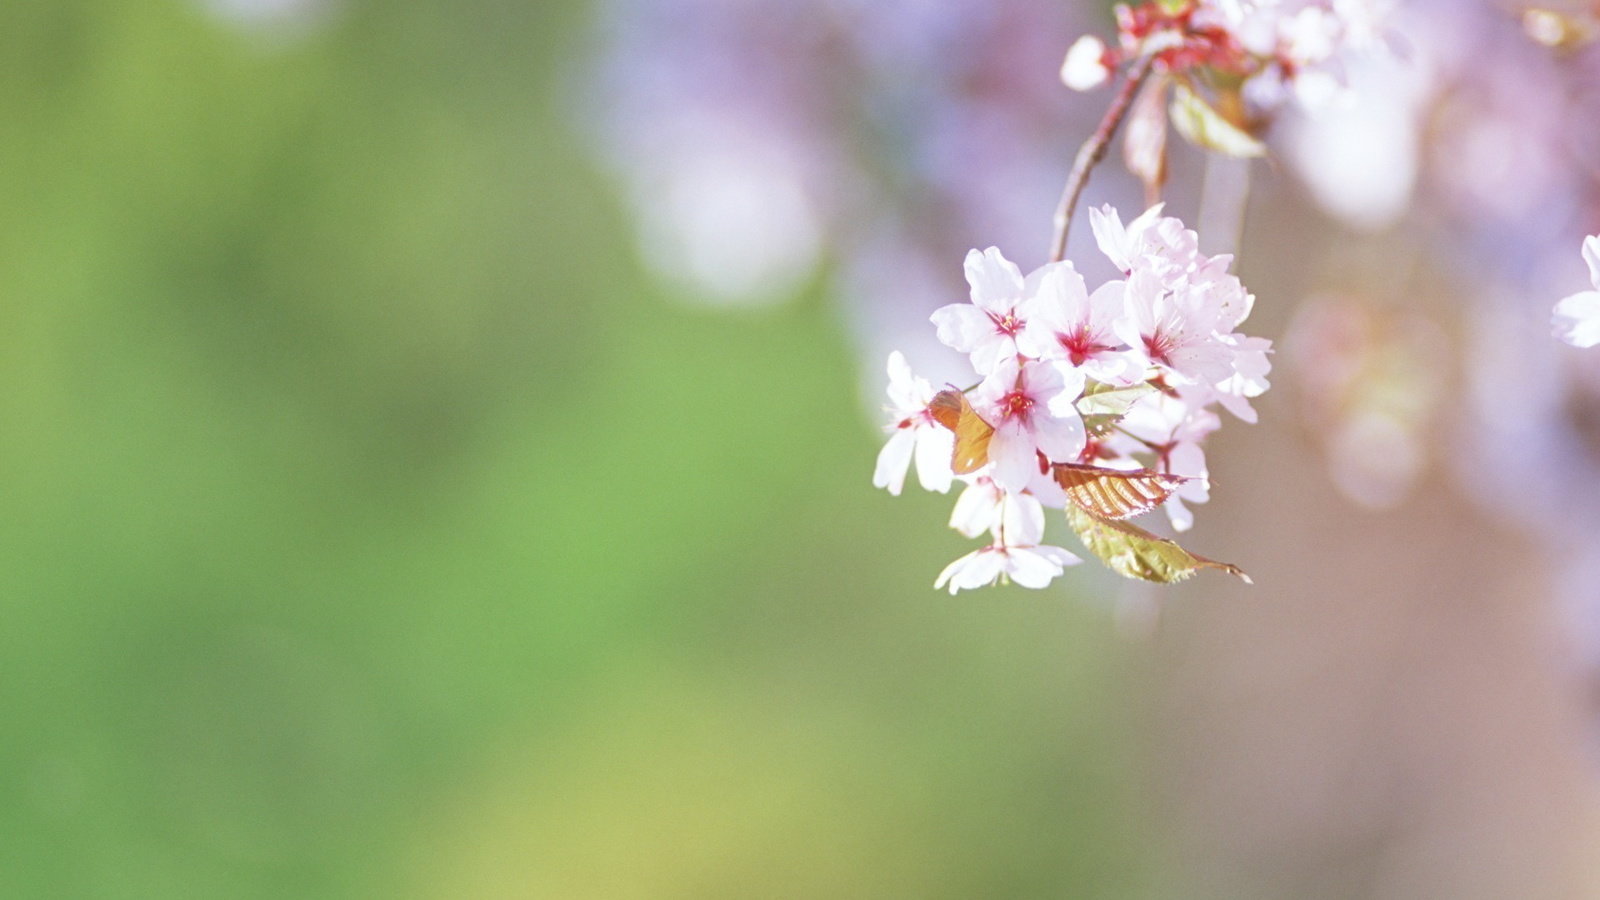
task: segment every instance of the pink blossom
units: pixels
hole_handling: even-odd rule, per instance
[[[1016,336],[1027,326],[1026,293],[1024,279],[1016,265],[1005,259],[997,248],[991,247],[984,251],[970,251],[965,262],[965,273],[970,286],[971,302],[947,305],[935,311],[930,318],[936,326],[938,340],[958,351],[970,354],[973,365],[981,374],[992,371],[999,359],[1017,354]]]
[[[1271,370],[1271,340],[1238,334],[1223,335],[1220,340],[1235,347],[1234,373],[1230,378],[1214,386],[1214,398],[1221,406],[1243,421],[1254,424],[1259,417],[1248,400],[1263,394],[1270,386],[1267,377]]]
[[[1117,211],[1109,205],[1089,209],[1091,226],[1097,245],[1103,254],[1126,276],[1131,273],[1145,253],[1145,236],[1160,215],[1164,204],[1156,204],[1124,226]]]
[[[914,455],[920,484],[929,491],[947,492],[953,480],[951,461],[954,445],[954,435],[934,420],[927,408],[936,392],[929,382],[912,374],[903,354],[896,350],[889,355],[887,370],[889,377],[888,393],[891,403],[890,438],[878,456],[873,478],[873,486],[888,489],[892,495],[898,495],[902,490],[907,471]]]
[[[1045,522],[1043,507],[1037,498],[1027,493],[1008,493],[1002,490],[987,476],[979,476],[972,479],[957,501],[950,520],[950,526],[966,537],[977,537],[985,533],[992,533],[998,543],[1035,545],[1042,539]]]
[[[1220,427],[1221,421],[1216,414],[1193,402],[1182,393],[1177,396],[1157,393],[1140,401],[1119,424],[1123,432],[1113,444],[1131,456],[1136,453],[1149,453],[1155,457],[1148,465],[1155,470],[1189,478],[1166,502],[1164,508],[1174,528],[1184,532],[1193,526],[1193,516],[1184,503],[1205,503],[1209,498],[1209,475],[1202,445],[1206,438]]]
[[[1130,383],[1140,375],[1130,362],[1123,341],[1114,333],[1115,322],[1124,315],[1123,281],[1107,282],[1090,294],[1082,277],[1069,262],[1053,263],[1028,278],[1031,283],[1037,275],[1037,288],[1028,329],[1018,337],[1018,346],[1023,353],[1036,358],[1062,360],[1098,381],[1110,383]]]
[[[1186,383],[1216,384],[1234,375],[1234,348],[1220,339],[1216,332],[1221,316],[1220,303],[1214,294],[1204,291],[1174,290],[1149,270],[1139,270],[1130,275],[1125,292],[1127,316],[1116,323],[1117,333],[1128,345],[1135,358],[1173,376],[1174,380]]]
[[[1084,374],[1079,370],[1039,361],[1020,362],[1013,356],[1002,359],[987,378],[973,391],[970,399],[977,414],[995,429],[988,448],[992,479],[1003,491],[1019,492],[1026,488],[1032,473],[1037,471],[1039,453],[1053,461],[1074,460],[1084,447],[1086,430],[1074,404],[1084,387]]]
[[[1027,588],[1042,589],[1064,572],[1065,567],[1079,563],[1080,559],[1061,547],[1048,545],[1014,546],[997,543],[980,549],[955,560],[940,573],[934,585],[936,589],[948,587],[950,593],[991,585],[998,580],[1005,579]]]

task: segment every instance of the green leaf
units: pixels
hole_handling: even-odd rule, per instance
[[[1126,577],[1161,583],[1174,583],[1190,577],[1202,569],[1216,569],[1234,575],[1247,583],[1254,583],[1239,567],[1191,554],[1176,543],[1156,536],[1127,522],[1108,520],[1069,504],[1067,508],[1068,524],[1081,538],[1087,548],[1110,568]]]
[[[1120,418],[1127,413],[1134,403],[1143,397],[1155,392],[1156,388],[1147,382],[1142,382],[1128,387],[1118,387],[1097,382],[1091,382],[1084,395],[1076,403],[1077,408],[1082,416],[1100,415]]]
[[[1233,157],[1248,158],[1264,156],[1266,152],[1265,144],[1225,117],[1192,88],[1180,81],[1174,83],[1171,117],[1174,127],[1186,139],[1200,147]]]

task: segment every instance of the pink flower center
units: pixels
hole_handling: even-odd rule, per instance
[[[1007,311],[1003,316],[989,313],[989,317],[994,324],[998,332],[1013,337],[1024,325],[1023,321],[1016,317],[1014,311]]]
[[[1088,359],[1100,352],[1112,349],[1111,346],[1097,342],[1089,332],[1087,325],[1079,324],[1071,333],[1057,334],[1058,341],[1066,352],[1072,365],[1080,366]]]
[[[1144,336],[1144,344],[1147,357],[1152,360],[1167,365],[1171,365],[1169,355],[1177,343],[1173,336],[1158,330],[1156,333]]]
[[[1023,391],[1014,391],[1003,396],[999,402],[1002,418],[1018,418],[1026,420],[1031,414],[1031,410],[1035,401]]]

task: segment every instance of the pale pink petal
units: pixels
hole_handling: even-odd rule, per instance
[[[1181,442],[1168,455],[1168,470],[1173,474],[1191,479],[1179,487],[1179,492],[1186,498],[1194,502],[1205,502],[1209,496],[1208,492],[1209,484],[1207,466],[1203,450],[1197,443]]]
[[[1061,547],[1052,545],[1040,545],[1029,549],[1036,554],[1063,568],[1081,563],[1082,559]]]
[[[1039,362],[1031,362],[1020,367],[1020,389],[1037,404],[1043,405],[1051,403],[1066,389],[1070,377],[1075,376],[1079,393],[1082,386],[1082,374],[1054,364]]]
[[[989,443],[989,455],[992,468],[991,478],[1000,488],[1009,492],[1020,492],[1026,487],[1032,472],[1038,469],[1036,451],[1032,435],[1019,423],[1009,420],[997,428]]]
[[[991,247],[981,252],[976,250],[970,251],[965,260],[965,274],[971,289],[972,303],[979,308],[999,312],[1009,311],[1015,301],[1019,300],[1023,294],[1024,283],[1022,275],[1017,266],[1004,258],[997,248]]]
[[[887,392],[898,413],[906,416],[913,410],[926,405],[927,399],[918,397],[918,380],[913,374],[903,354],[899,351],[893,351],[888,358],[887,371],[889,380]]]
[[[1586,291],[1564,298],[1555,307],[1552,320],[1556,337],[1576,347],[1586,348],[1600,344],[1600,291]]]
[[[1591,281],[1597,291],[1600,291],[1600,235],[1587,237],[1583,245],[1582,253],[1589,270]]]
[[[1090,34],[1079,38],[1067,52],[1060,70],[1061,81],[1069,88],[1076,91],[1088,91],[1100,86],[1108,80],[1111,73],[1105,62],[1106,47],[1100,39]]]
[[[1032,589],[1041,589],[1049,585],[1052,580],[1063,573],[1063,567],[1044,554],[1036,553],[1030,548],[1011,548],[1007,554],[1006,573],[1015,584]]]
[[[1184,532],[1192,528],[1194,521],[1193,513],[1186,507],[1178,496],[1174,495],[1164,503],[1163,507],[1174,530]]]
[[[1033,545],[1042,539],[1045,523],[1044,509],[1037,499],[1025,493],[1005,495],[1000,507],[1000,520],[995,535],[998,544],[1006,546]]]
[[[963,589],[972,589],[992,584],[999,576],[1003,561],[1000,553],[992,548],[986,547],[962,557],[948,565],[939,575],[934,585],[935,589],[943,588],[948,582],[949,591],[952,595]]]
[[[1045,401],[1053,415],[1067,417],[1077,417],[1076,401],[1082,395],[1086,382],[1086,373],[1081,369],[1064,362],[1056,362],[1048,365],[1053,371],[1054,390]],[[1045,394],[1038,395],[1043,399]]]
[[[1108,204],[1098,208],[1090,207],[1089,212],[1091,226],[1097,245],[1103,254],[1122,272],[1127,273],[1133,269],[1132,259],[1134,255],[1134,248],[1116,210]]]
[[[952,465],[955,441],[953,433],[939,425],[930,425],[916,428],[915,462],[919,481],[925,490],[944,493],[950,489],[954,476]]]
[[[1260,417],[1245,395],[1225,392],[1218,392],[1215,396],[1222,407],[1242,421],[1251,424],[1256,424]]]
[[[1229,379],[1233,375],[1232,364],[1235,350],[1213,339],[1204,339],[1174,349],[1168,356],[1170,367],[1179,374],[1198,382],[1209,384],[1216,384]]]
[[[975,538],[990,531],[997,524],[1000,504],[1004,495],[998,491],[988,479],[982,478],[973,482],[960,494],[954,507],[949,522],[950,527],[969,538]]]
[[[913,429],[903,428],[895,431],[881,450],[877,458],[873,479],[874,487],[887,488],[890,494],[898,496],[902,491],[907,471],[911,461],[915,440]]]
[[[1018,350],[1015,340],[1009,336],[997,333],[979,343],[970,354],[971,361],[976,371],[980,373],[992,372],[1006,360],[1010,360],[1014,363]]]
[[[935,324],[938,341],[962,353],[971,353],[983,341],[994,334],[994,324],[986,313],[969,303],[956,303],[939,308],[929,318]]]
[[[1091,319],[1095,324],[1097,330],[1103,329],[1109,331],[1113,323],[1125,314],[1124,293],[1126,289],[1126,281],[1116,280],[1100,285],[1088,298]]]
[[[970,393],[969,401],[985,420],[991,422],[996,421],[994,408],[1005,395],[1013,391],[1019,372],[1019,366],[1014,356],[1000,359],[989,369],[983,381]]]
[[[1060,416],[1034,416],[1034,430],[1033,439],[1038,449],[1052,462],[1076,462],[1085,445],[1086,439],[1084,426],[1081,418],[1075,414]]]

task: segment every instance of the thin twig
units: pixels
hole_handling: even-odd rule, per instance
[[[1067,238],[1075,208],[1093,167],[1103,160],[1110,142],[1127,114],[1133,99],[1150,72],[1154,56],[1143,56],[1127,72],[1125,81],[1093,135],[1082,145],[1076,157],[1054,218],[1055,234],[1050,257],[1050,262],[1058,262],[1065,258]]]

